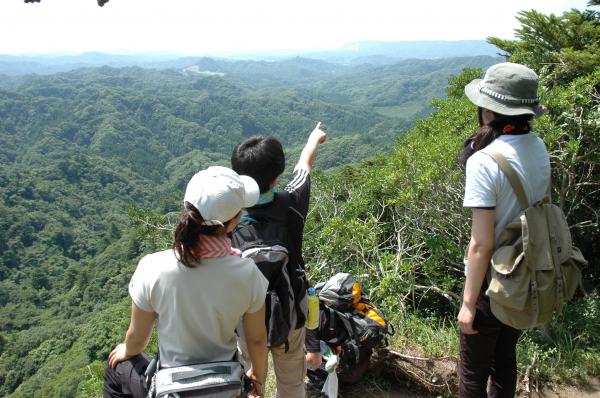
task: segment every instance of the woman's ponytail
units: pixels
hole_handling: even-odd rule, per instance
[[[222,226],[211,226],[203,225],[202,222],[204,221],[199,212],[191,203],[185,202],[179,221],[175,229],[172,247],[180,261],[185,265],[189,267],[194,267],[201,260],[195,254],[200,242],[201,235],[215,235]]]
[[[465,140],[460,156],[461,162],[465,165],[469,157],[478,151],[486,147],[498,137],[503,134],[509,134],[514,132],[525,133],[530,132],[530,122],[533,116],[528,114],[523,115],[509,116],[494,113],[495,117],[489,124],[484,124],[482,116],[483,108],[478,108],[478,116],[480,125],[479,129]]]

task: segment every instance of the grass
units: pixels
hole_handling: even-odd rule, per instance
[[[413,354],[426,355],[433,357],[451,355],[456,355],[457,347],[456,330],[451,327],[447,321],[427,320],[414,316],[408,316],[395,322],[396,334],[390,338],[390,345],[392,349],[405,353],[409,352]],[[341,388],[340,395],[346,398],[356,398],[364,396],[383,397],[396,396],[403,391],[409,396],[413,397],[422,396],[431,396],[424,392],[416,392],[415,387],[405,380],[399,380],[389,376],[393,373],[387,365],[383,364],[371,370],[359,385],[346,388]],[[265,397],[274,397],[276,392],[275,379],[271,356],[269,356],[269,370],[265,388]]]
[[[583,299],[567,304],[561,315],[551,323],[549,336],[540,330],[525,331],[517,344],[517,361],[519,375],[523,377],[528,373],[530,379],[540,383],[551,383],[571,385],[584,385],[592,378],[600,375],[600,296],[597,292]],[[391,348],[402,353],[432,357],[453,356],[458,357],[458,333],[456,324],[453,319],[421,318],[414,315],[407,315],[397,321],[398,325],[396,336],[390,341]]]
[[[432,318],[422,318],[415,315],[407,314],[407,315],[395,321],[396,332],[395,336],[390,339],[390,344],[393,349],[409,353],[411,352],[430,357],[458,356],[458,332],[455,324],[449,320]]]
[[[276,388],[275,374],[273,370],[273,364],[271,355],[269,355],[268,360],[268,368],[269,370],[267,375],[267,379],[265,385],[265,397],[270,397],[275,396]]]
[[[539,330],[529,331],[522,336],[517,347],[517,354],[520,374],[525,374],[527,367],[531,365],[530,376],[540,380],[573,385],[584,384],[591,378],[600,375],[600,297],[597,291],[584,299],[566,305],[562,313],[556,320],[552,322],[549,335]]]
[[[539,330],[525,331],[519,341],[517,351],[518,372],[521,379],[527,374],[530,380],[536,384],[551,383],[561,385],[584,385],[592,378],[600,376],[600,296],[596,293],[585,298],[567,305],[560,316],[551,324],[549,336]],[[443,318],[424,318],[414,315],[408,314],[395,320],[397,333],[390,341],[390,348],[403,354],[433,358],[449,356],[459,358],[457,326],[453,319]]]

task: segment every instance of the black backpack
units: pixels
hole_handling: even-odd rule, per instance
[[[265,304],[266,310],[266,324],[269,348],[285,344],[287,352],[288,334],[305,322],[305,314],[302,309],[301,300],[306,298],[295,288],[300,284],[305,291],[305,285],[299,282],[304,280],[304,271],[295,268],[289,261],[288,244],[289,235],[286,224],[287,213],[290,201],[289,192],[277,192],[272,204],[267,207],[256,207],[250,210],[233,232],[232,245],[242,251],[242,257],[253,259],[258,267],[269,282]]]

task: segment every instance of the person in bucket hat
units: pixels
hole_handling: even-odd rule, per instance
[[[220,361],[231,361],[237,354],[237,339],[235,329],[241,318],[248,336],[251,368],[247,372],[253,387],[250,396],[263,396],[262,381],[265,377],[266,363],[262,360],[266,356],[265,299],[268,282],[252,260],[241,258],[239,250],[232,248],[229,235],[240,221],[243,208],[254,206],[259,198],[259,185],[249,176],[240,176],[228,167],[210,167],[195,174],[187,184],[180,219],[175,229],[172,248],[148,255],[141,259],[130,281],[129,292],[132,299],[131,322],[123,343],[116,346],[109,355],[104,375],[104,397],[146,397],[148,386],[144,373],[149,363],[149,357],[143,353],[156,320],[161,368]]]
[[[549,157],[543,141],[531,131],[531,120],[543,113],[538,96],[538,77],[534,71],[523,65],[507,62],[492,66],[487,70],[483,79],[475,79],[465,87],[465,94],[477,108],[480,128],[465,141],[461,155],[466,171],[465,189],[463,206],[472,209],[471,239],[465,262],[465,280],[462,303],[458,316],[460,335],[459,398],[491,397],[513,397],[516,389],[516,344],[521,332],[500,322],[491,312],[489,299],[485,294],[487,283],[485,279],[491,256],[497,244],[501,232],[509,222],[519,215],[522,210],[508,180],[491,157],[479,150],[486,148],[500,152],[508,161],[522,182],[530,204],[545,197],[550,179],[550,166]]]

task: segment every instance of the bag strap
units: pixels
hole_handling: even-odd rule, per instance
[[[330,308],[330,312],[338,316],[347,332],[348,332],[348,336],[351,340],[358,341],[358,334],[354,326],[352,321],[350,320],[351,314],[346,313]]]
[[[536,271],[534,262],[526,260],[524,265],[528,268],[530,273],[529,292],[531,299],[530,324],[530,329],[532,329],[536,326],[539,315],[540,308],[539,295],[538,274]],[[515,243],[513,246],[523,245],[523,250],[530,245],[529,240],[529,226],[527,218],[523,215],[520,216],[523,233]]]
[[[342,312],[334,309],[332,309],[339,317],[346,330],[348,334],[348,338],[352,344],[350,348],[352,349],[354,353],[355,363],[358,364],[360,357],[359,343],[360,343],[359,337],[357,332],[351,319],[351,315]]]
[[[330,333],[334,333],[336,324],[335,319],[336,319],[335,315],[335,311],[332,308],[328,307],[327,308],[329,312],[329,325],[330,323],[329,329]]]
[[[187,380],[194,379],[201,376],[221,374],[225,374],[229,375],[232,373],[231,368],[232,367],[220,365],[212,366],[199,370],[188,371],[178,372],[174,372],[171,376],[173,381],[179,381],[179,382]]]
[[[529,201],[526,196],[525,191],[521,182],[513,168],[508,161],[504,155],[497,151],[493,149],[486,148],[480,151],[491,157],[498,165],[508,179],[513,190],[520,204],[524,208],[530,207]]]

